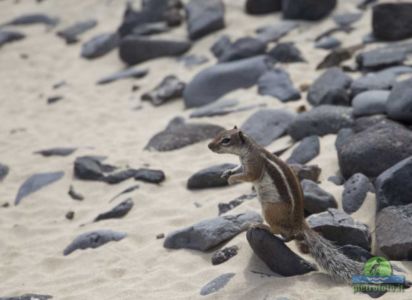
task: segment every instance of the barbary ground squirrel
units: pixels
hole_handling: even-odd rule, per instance
[[[235,169],[226,171],[223,176],[228,177],[229,184],[240,182],[252,182],[255,188],[262,207],[262,213],[269,226],[262,226],[274,234],[281,234],[286,241],[295,239],[304,245],[320,266],[335,279],[350,283],[353,275],[362,273],[363,264],[350,259],[343,254],[329,241],[310,228],[304,217],[304,199],[302,189],[298,178],[289,166],[278,157],[259,145],[251,138],[235,127],[235,129],[223,131],[208,146],[213,152],[233,154],[240,157],[241,165]]]

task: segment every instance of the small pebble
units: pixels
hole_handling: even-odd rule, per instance
[[[72,220],[73,220],[74,216],[75,213],[72,211],[68,211],[70,212],[67,212],[65,216],[67,218],[65,219]]]

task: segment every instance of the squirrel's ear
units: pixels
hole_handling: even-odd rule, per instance
[[[236,124],[233,129],[237,129],[237,128]]]
[[[245,144],[245,139],[244,135],[242,131],[239,131],[238,136],[239,134],[239,138],[243,145],[244,142]]]

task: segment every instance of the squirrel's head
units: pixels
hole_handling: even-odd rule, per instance
[[[243,147],[246,142],[246,138],[242,131],[235,126],[233,129],[223,131],[216,136],[212,142],[210,142],[208,146],[211,151],[218,153],[226,153],[238,155],[242,154]]]

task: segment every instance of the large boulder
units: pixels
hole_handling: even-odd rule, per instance
[[[388,206],[395,206],[408,204],[412,203],[412,188],[411,184],[412,180],[412,156],[399,162],[385,171],[377,177],[375,183],[378,211]]]
[[[206,1],[202,0],[191,0],[186,6],[187,25],[188,27],[189,37],[192,41],[200,38],[210,33],[220,29],[224,28],[224,5],[222,0],[210,0]]]
[[[387,120],[383,120],[378,123],[362,131],[356,133],[347,137],[344,144],[337,149],[339,163],[341,172],[344,177],[348,178],[357,172],[373,178],[379,176],[382,172],[404,159],[412,155],[412,132],[401,125]]]
[[[387,207],[383,209],[377,214],[376,221],[376,238],[378,247],[389,259],[398,260],[412,260],[412,237],[411,233],[412,223],[412,204],[407,204],[409,205]]]
[[[377,38],[383,40],[392,41],[404,39],[412,37],[412,3],[407,3],[406,1],[401,3],[384,3],[378,4],[373,7],[372,21],[373,35]]]
[[[205,69],[198,73],[186,87],[183,94],[186,107],[189,108],[202,106],[215,101],[225,94],[231,91],[242,88],[248,88],[256,84],[261,75],[271,68],[270,59],[269,61],[265,55],[231,62],[218,64]]]
[[[329,15],[331,11],[336,7],[337,0],[282,0],[282,7],[283,17],[286,19],[297,19],[313,21],[319,20]]]
[[[386,109],[389,117],[392,119],[408,123],[412,123],[412,79],[409,79],[396,83],[393,88],[386,103]]]

